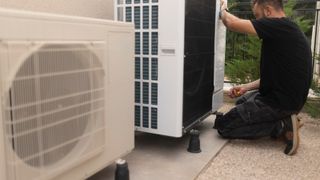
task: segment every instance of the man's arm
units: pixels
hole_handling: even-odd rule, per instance
[[[241,86],[236,86],[230,89],[229,94],[228,92],[229,97],[234,98],[238,97],[244,94],[249,91],[259,89],[260,85],[260,79],[259,79],[255,81],[247,84],[239,85]]]
[[[235,16],[228,12],[227,11],[227,6],[224,0],[221,0],[221,7],[220,11],[221,15],[221,19],[226,27],[232,31],[238,32],[241,33],[253,35],[257,35],[257,33],[250,20],[241,19]]]
[[[243,86],[247,91],[259,89],[260,85],[260,79],[257,80],[247,84],[244,84]]]

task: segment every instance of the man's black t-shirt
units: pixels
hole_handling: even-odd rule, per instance
[[[306,100],[310,86],[312,77],[312,60],[311,49],[304,35],[296,24],[287,18],[264,18],[251,21],[260,39],[262,39],[261,58],[260,71],[261,75],[260,80],[260,87],[259,91],[263,101],[273,107],[279,108],[283,110],[298,111],[302,108]]]

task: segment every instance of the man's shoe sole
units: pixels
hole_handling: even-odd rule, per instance
[[[291,146],[291,143],[288,143],[285,151],[285,154],[290,155],[294,155],[296,153],[299,146],[299,121],[296,115],[294,114],[295,115],[291,115],[291,118],[293,131],[292,134],[293,132],[292,146],[289,152],[286,152],[289,147],[287,146]]]

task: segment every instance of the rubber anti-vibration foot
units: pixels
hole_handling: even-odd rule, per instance
[[[189,151],[187,152],[194,153],[199,153],[201,152],[200,143],[200,137],[199,139],[200,132],[197,130],[191,130],[190,133],[191,136],[190,137],[189,146],[187,150]]]
[[[129,180],[129,174],[128,163],[124,160],[120,159],[116,161],[116,167],[115,176],[115,180]]]

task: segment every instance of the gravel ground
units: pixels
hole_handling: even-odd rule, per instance
[[[297,154],[293,156],[288,156],[283,153],[285,146],[284,142],[280,141],[272,140],[268,138],[256,140],[231,140],[221,151],[208,165],[199,176],[196,180],[227,180],[231,179],[238,180],[248,180],[255,179],[262,180],[266,179],[279,180],[283,180],[287,179],[292,180],[320,180],[320,119],[314,120],[306,114],[299,114],[305,124],[300,131],[300,146]]]

